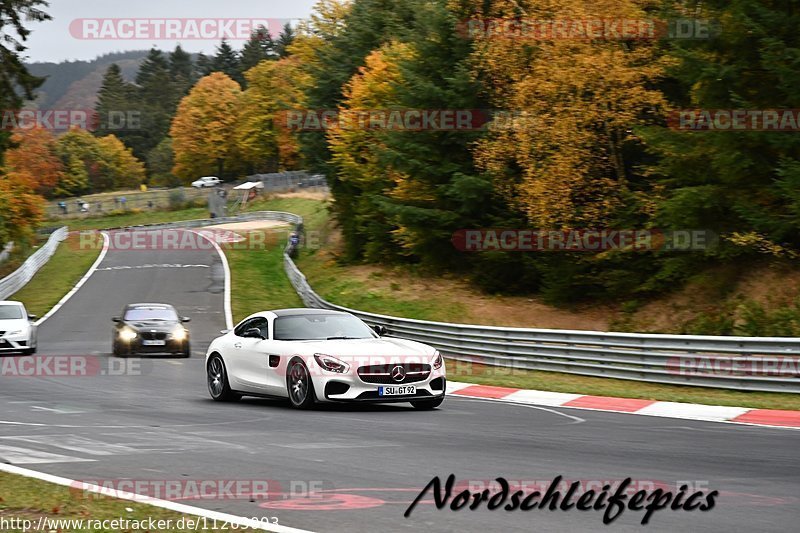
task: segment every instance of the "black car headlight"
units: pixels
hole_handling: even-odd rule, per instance
[[[441,369],[444,363],[444,362],[442,357],[438,350],[434,352],[434,358],[432,362],[432,365],[435,370]]]

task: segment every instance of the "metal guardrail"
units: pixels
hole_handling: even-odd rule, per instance
[[[4,300],[18,291],[31,280],[36,273],[52,256],[55,252],[60,242],[66,239],[68,234],[67,227],[61,227],[50,235],[46,243],[29,257],[18,269],[11,274],[0,280],[0,300]]]
[[[605,378],[750,391],[800,393],[800,338],[773,338],[620,333],[483,326],[424,321],[369,313],[332,304],[314,292],[305,277],[292,260],[293,248],[289,243],[284,255],[284,268],[293,286],[306,306],[344,311],[354,314],[369,324],[386,326],[392,336],[414,340],[433,346],[449,359],[469,363],[515,369],[550,371]],[[463,365],[464,372],[475,371],[471,366]],[[295,217],[294,224],[302,223],[302,217]]]

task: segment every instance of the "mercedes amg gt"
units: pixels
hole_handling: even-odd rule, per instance
[[[320,402],[409,402],[417,409],[434,409],[443,403],[446,387],[445,365],[441,354],[433,347],[414,341],[385,336],[386,330],[379,325],[373,329],[351,313],[316,309],[287,309],[255,313],[212,342],[206,354],[207,385],[211,396],[215,401],[230,401],[249,396],[288,398],[293,408],[306,409]]]

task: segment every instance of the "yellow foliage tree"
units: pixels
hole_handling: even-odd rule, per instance
[[[187,96],[183,98],[179,105],[170,129],[175,157],[174,175],[188,181],[201,176],[215,173],[224,174],[228,170],[236,168],[239,163],[236,151],[236,130],[238,126],[239,108],[242,92],[239,84],[223,73],[215,72],[198,81]]]
[[[303,107],[303,89],[308,82],[309,76],[303,69],[300,59],[294,56],[290,56],[279,61],[263,61],[245,73],[249,87],[242,93],[239,126],[237,133],[237,146],[242,157],[256,172],[298,169],[299,163],[299,146],[295,132],[288,128],[284,119],[286,110]]]
[[[613,39],[545,38],[525,40],[478,35],[474,73],[486,81],[488,93],[495,107],[505,111],[512,116],[478,145],[475,154],[480,165],[495,176],[498,187],[516,207],[526,214],[530,222],[543,228],[605,227],[630,195],[624,151],[626,145],[637,142],[634,127],[655,121],[666,103],[661,93],[650,88],[652,82],[661,76],[667,63],[659,54],[654,40],[625,41]],[[594,19],[645,20],[649,18],[645,8],[654,4],[646,0],[502,0],[494,3],[494,11],[482,14],[483,18],[513,18],[522,16],[527,19],[577,21]],[[518,175],[509,175],[509,168],[519,168]]]

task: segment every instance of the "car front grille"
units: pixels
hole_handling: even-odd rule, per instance
[[[391,364],[363,366],[358,369],[358,374],[361,380],[366,383],[392,385],[414,383],[423,381],[427,379],[431,372],[431,368],[430,364],[410,363],[404,364]],[[405,372],[405,377],[400,381],[395,380],[392,376],[393,370],[398,366],[403,368]]]
[[[167,332],[140,332],[141,336],[143,340],[166,340],[167,336]]]

